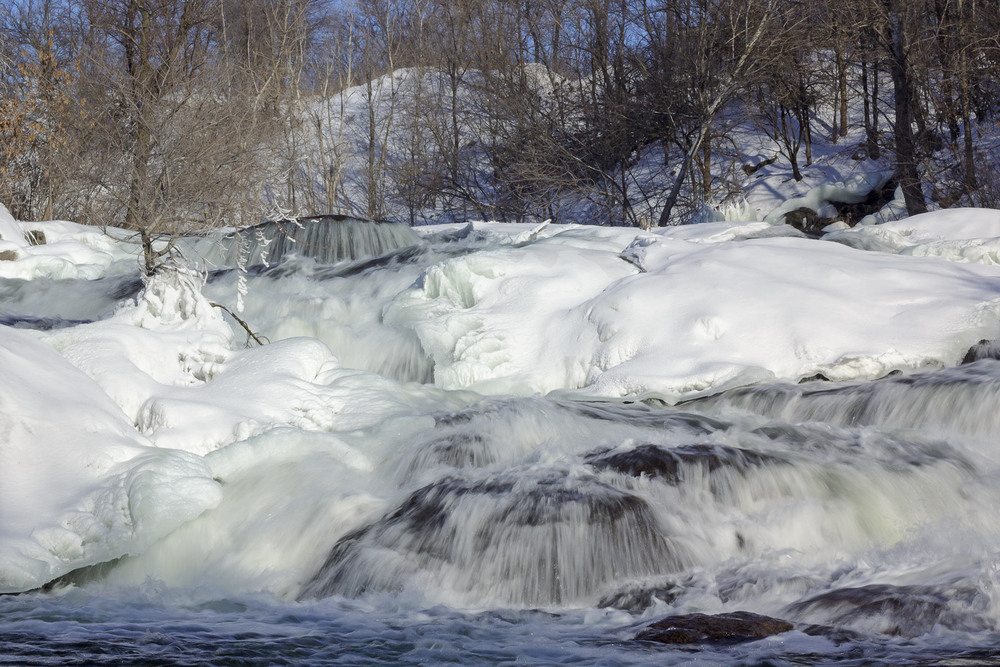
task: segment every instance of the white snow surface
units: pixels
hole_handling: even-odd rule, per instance
[[[837,231],[827,237],[866,249],[917,256],[936,257],[955,262],[991,264],[1000,264],[1000,210],[959,208],[938,211],[875,225],[866,225]]]
[[[1000,324],[1000,272],[988,266],[866,252],[837,244],[791,237],[765,237],[776,231],[765,223],[709,223],[648,233],[570,228],[530,243],[452,259],[428,270],[421,281],[387,308],[387,319],[413,328],[434,358],[436,382],[443,387],[527,394],[569,389],[594,397],[656,397],[671,402],[767,379],[799,380],[820,374],[830,379],[878,378],[892,371],[958,363],[971,344],[997,335]],[[996,212],[966,212],[967,216],[989,217]],[[990,226],[982,220],[965,225]]]
[[[203,275],[174,266],[149,279],[139,296],[105,319],[46,332],[0,328],[0,591],[28,590],[79,567],[145,551],[148,546],[221,502],[219,478],[253,468],[255,452],[284,446],[287,427],[329,435],[317,442],[362,475],[387,453],[352,440],[360,428],[405,435],[408,420],[442,406],[467,404],[480,394],[529,395],[559,392],[585,398],[657,398],[669,403],[771,379],[796,381],[819,374],[834,380],[879,377],[893,371],[957,364],[972,343],[1000,335],[1000,211],[967,209],[931,213],[901,221],[832,233],[842,243],[805,239],[787,227],[765,222],[722,222],[647,231],[554,224],[527,229],[477,222],[476,233],[496,236],[496,243],[431,263],[414,283],[391,298],[380,314],[386,325],[413,331],[434,362],[434,387],[406,383],[342,366],[323,342],[300,336],[248,349],[202,293]],[[20,223],[0,209],[0,236],[21,254],[2,264],[2,276],[31,281],[62,277],[95,279],[121,267],[114,261],[135,256],[128,245],[70,223]],[[42,229],[51,243],[43,253],[17,237],[25,228]]]
[[[219,490],[202,458],[182,451],[154,448],[101,388],[63,357],[25,333],[0,326],[0,363],[4,381],[0,385],[0,465],[4,475],[0,490],[0,592],[34,588],[73,569],[145,550],[150,544],[218,502]]]
[[[15,260],[0,260],[0,278],[31,279],[41,278],[54,279],[95,279],[113,270],[121,270],[123,266],[135,265],[137,252],[126,245],[122,245],[98,228],[65,221],[50,221],[38,223],[16,221],[6,207],[0,202],[0,253],[0,257],[13,255]],[[44,244],[32,245],[26,235],[32,231],[41,231],[44,236]]]

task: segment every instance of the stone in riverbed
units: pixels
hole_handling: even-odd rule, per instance
[[[985,359],[992,359],[996,360],[1000,359],[1000,340],[996,340],[982,339],[970,348],[960,363],[962,365],[971,363]]]
[[[792,630],[794,626],[788,621],[742,611],[716,615],[693,614],[670,616],[653,623],[638,634],[635,639],[668,644],[718,643],[726,644],[752,641]]]

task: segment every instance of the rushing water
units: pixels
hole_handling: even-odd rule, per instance
[[[382,257],[329,264],[298,258],[251,270],[244,318],[271,341],[305,335],[323,340],[343,363],[400,382],[398,391],[427,396],[424,412],[364,429],[332,434],[281,428],[209,454],[225,485],[222,504],[138,556],[78,572],[43,591],[0,597],[0,663],[7,664],[667,664],[1000,664],[1000,576],[1000,361],[983,360],[961,367],[861,383],[755,386],[672,407],[554,397],[478,396],[432,388],[433,364],[413,334],[382,321],[382,308],[433,261],[481,248],[486,239],[458,234]],[[2,324],[38,328],[66,327],[101,318],[139,287],[132,276],[88,282],[3,282]],[[746,610],[789,619],[797,629],[779,637],[733,646],[661,647],[631,639],[647,622],[669,613]],[[234,270],[214,272],[205,292],[215,301],[230,299],[240,279]],[[351,465],[345,444],[378,453],[370,470]]]

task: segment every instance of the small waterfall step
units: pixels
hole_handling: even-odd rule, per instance
[[[419,235],[403,223],[362,218],[338,214],[330,214],[268,221],[232,232],[221,238],[200,240],[195,243],[195,253],[210,264],[218,266],[233,266],[237,264],[241,243],[246,255],[245,266],[279,263],[286,255],[294,254],[314,259],[323,264],[333,264],[341,261],[382,256],[423,242]]]

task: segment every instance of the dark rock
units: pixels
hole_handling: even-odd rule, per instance
[[[628,404],[593,401],[560,401],[555,404],[575,414],[596,420],[621,423],[666,430],[686,432],[695,435],[705,435],[730,428],[730,424],[708,416],[671,409],[663,404],[656,404],[653,398],[639,403]]]
[[[375,591],[401,590],[408,578],[422,572],[430,576],[441,576],[459,591],[474,592],[518,604],[550,605],[590,598],[616,580],[648,577],[661,572],[681,569],[687,562],[662,532],[655,515],[645,500],[588,476],[553,473],[537,477],[526,471],[471,478],[463,477],[446,478],[413,492],[393,511],[377,521],[346,535],[334,545],[321,569],[302,590],[302,599],[334,595],[356,596]]]
[[[971,347],[961,361],[959,365],[969,364],[984,359],[989,359],[1000,360],[1000,340],[992,340],[982,339]]]
[[[670,448],[649,444],[622,451],[615,450],[595,452],[587,455],[584,460],[597,470],[609,470],[637,477],[643,475],[660,479],[670,484],[677,484],[680,480],[682,468],[700,466],[710,473],[724,469],[743,473],[769,462],[777,463],[778,459],[752,451],[728,446],[703,444],[689,445]]]
[[[674,602],[683,590],[681,586],[675,583],[668,582],[662,585],[645,587],[640,585],[634,585],[603,597],[598,603],[598,608],[611,608],[624,610],[636,614],[642,613],[658,601],[668,604]]]
[[[862,640],[864,636],[860,633],[848,629],[825,625],[815,624],[799,628],[805,634],[811,636],[823,637],[838,645]]]
[[[816,238],[821,237],[823,229],[834,221],[834,218],[828,218],[819,216],[815,211],[807,207],[802,207],[785,213],[784,218],[785,223],[811,237]]]
[[[431,463],[441,464],[457,468],[486,466],[496,462],[497,457],[495,452],[488,441],[479,433],[463,431],[459,431],[435,438],[421,447],[420,455],[425,466]]]
[[[716,615],[693,614],[670,616],[654,623],[643,630],[636,636],[637,640],[650,641],[667,644],[716,643],[728,644],[751,641],[793,630],[793,625],[787,621],[743,611]]]
[[[18,259],[18,253],[13,250],[5,250],[0,252],[0,261],[14,261]]]
[[[25,238],[31,246],[45,245],[47,242],[44,232],[40,230],[27,230],[24,234]]]
[[[837,218],[852,226],[866,216],[876,213],[893,200],[899,180],[894,177],[887,180],[881,187],[875,188],[868,193],[864,199],[858,202],[849,203],[832,200],[828,201],[838,210]]]
[[[100,580],[105,577],[121,563],[129,560],[126,555],[109,561],[76,569],[57,578],[43,585],[40,590],[47,592],[55,591],[72,586],[82,586],[88,583]]]
[[[823,233],[823,228],[838,220],[852,226],[865,217],[876,213],[893,200],[898,182],[897,178],[890,178],[880,187],[875,188],[868,192],[861,201],[846,202],[829,199],[826,203],[833,206],[837,211],[837,215],[833,217],[823,217],[810,208],[804,206],[784,214],[785,223],[801,231],[810,237],[819,238]]]
[[[26,315],[0,314],[0,325],[16,328],[43,331],[47,331],[69,327],[92,322],[94,320],[80,319],[67,319],[56,317],[39,317]]]
[[[937,625],[954,630],[980,631],[988,628],[979,616],[959,613],[952,608],[952,603],[960,602],[967,606],[976,606],[979,593],[975,590],[950,589],[946,592],[923,586],[867,585],[869,586],[843,588],[825,592],[791,606],[789,610],[797,615],[818,614],[837,627],[858,624],[864,628],[890,635],[913,637],[929,632]]]

